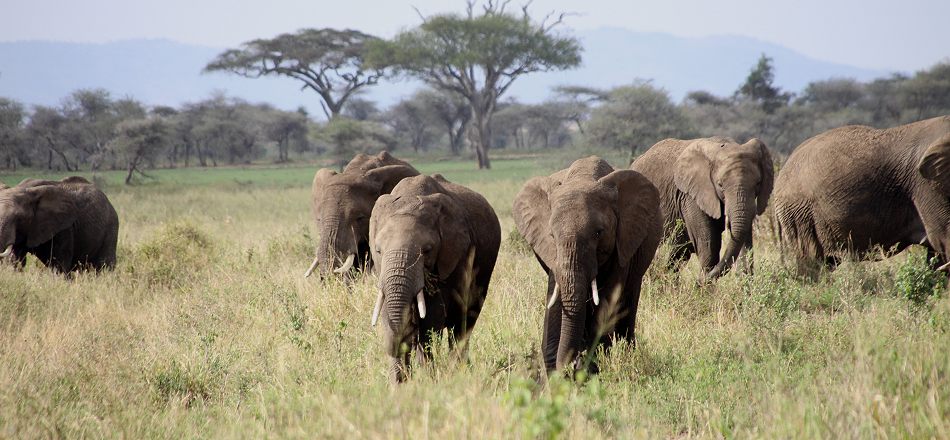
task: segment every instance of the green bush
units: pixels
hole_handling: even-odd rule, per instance
[[[911,254],[897,270],[895,282],[895,288],[899,296],[905,298],[918,306],[924,305],[931,296],[938,296],[946,289],[947,279],[945,274],[932,270],[925,254],[917,252]]]

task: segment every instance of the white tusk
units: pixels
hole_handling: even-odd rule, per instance
[[[319,261],[319,257],[315,257],[312,263],[304,275],[304,278],[307,278],[312,275],[313,271],[318,267]]]
[[[595,305],[599,305],[600,300],[598,287],[597,284],[596,278],[595,277],[591,284],[593,301]]]
[[[5,258],[10,256],[13,252],[13,244],[9,244],[2,254],[1,252],[0,254],[0,258]]]
[[[424,294],[421,288],[416,297],[418,308],[419,315],[422,320],[426,317],[426,308]]]
[[[383,294],[383,290],[379,288],[379,293],[374,307],[371,319],[371,325],[375,327],[377,323],[378,319],[381,309],[384,296]]]
[[[950,269],[950,261],[947,262],[936,269],[936,271],[943,271],[948,269],[949,267]]]
[[[557,283],[555,283],[554,289],[550,298],[548,302],[547,307],[549,310],[554,305],[559,292],[559,287]]]
[[[342,266],[334,271],[334,273],[341,274],[346,272],[350,270],[353,266],[355,258],[355,254],[350,254],[344,262]]]

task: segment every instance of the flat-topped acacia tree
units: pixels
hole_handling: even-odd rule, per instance
[[[491,122],[499,99],[519,76],[534,72],[569,69],[580,64],[581,46],[575,38],[558,34],[554,29],[563,22],[564,14],[558,14],[555,20],[552,13],[539,21],[532,20],[527,6],[522,7],[520,15],[505,10],[510,1],[499,2],[489,1],[477,10],[475,1],[468,1],[465,14],[440,14],[422,18],[423,23],[417,27],[397,34],[391,41],[375,40],[369,43],[366,58],[368,64],[374,66],[391,66],[398,72],[420,79],[435,88],[457,94],[465,100],[471,109],[472,125],[479,168],[490,168],[488,153],[491,147]]]
[[[302,29],[295,33],[282,34],[270,39],[258,39],[246,42],[236,49],[229,49],[221,53],[204,68],[205,72],[224,71],[251,78],[266,76],[288,76],[304,83],[302,89],[311,89],[320,96],[322,108],[327,118],[331,119],[339,115],[346,101],[362,88],[376,84],[384,74],[384,67],[368,68],[364,65],[364,54],[367,43],[379,38],[356,30],[324,29]]]

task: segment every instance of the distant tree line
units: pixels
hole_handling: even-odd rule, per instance
[[[470,103],[457,93],[427,86],[383,109],[358,94],[347,97],[337,116],[318,122],[302,109],[287,111],[218,94],[176,107],[148,107],[132,98],[116,98],[103,89],[78,89],[56,106],[27,106],[12,99],[0,98],[0,169],[26,167],[68,171],[116,169],[127,170],[127,182],[150,168],[229,165],[263,161],[279,163],[320,156],[342,161],[357,152],[394,151],[476,156],[479,140]],[[514,151],[532,151],[573,146],[598,146],[637,154],[663,138],[726,135],[742,141],[754,136],[765,140],[774,150],[786,154],[808,137],[834,127],[851,124],[886,127],[950,113],[950,63],[941,63],[910,76],[897,74],[867,82],[839,77],[810,83],[799,94],[781,90],[774,83],[774,67],[764,54],[731,96],[718,96],[705,91],[692,91],[678,104],[666,92],[648,80],[606,90],[582,86],[565,86],[554,89],[548,101],[529,105],[510,98],[497,103],[489,128],[493,148]]]

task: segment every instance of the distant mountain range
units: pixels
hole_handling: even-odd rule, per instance
[[[297,82],[288,78],[248,79],[222,73],[202,74],[201,70],[222,48],[200,46],[165,40],[127,40],[101,44],[30,41],[0,43],[0,95],[31,104],[55,105],[76,88],[104,87],[118,97],[131,96],[151,105],[176,105],[205,98],[216,89],[255,102],[268,102],[285,109],[293,109],[303,105],[315,115],[321,115],[317,96],[310,91],[301,91]],[[582,67],[568,71],[532,74],[517,81],[509,93],[525,102],[539,102],[547,99],[553,86],[565,84],[605,88],[630,83],[636,79],[651,79],[654,85],[666,88],[677,101],[691,90],[706,90],[718,95],[729,95],[738,87],[763,52],[774,59],[776,83],[784,89],[799,92],[809,81],[834,77],[851,77],[860,80],[868,80],[891,73],[817,60],[779,45],[739,36],[688,38],[659,33],[645,33],[613,28],[602,28],[576,33],[584,47]],[[366,97],[387,105],[412,92],[420,84],[411,81],[385,83],[367,90]]]

